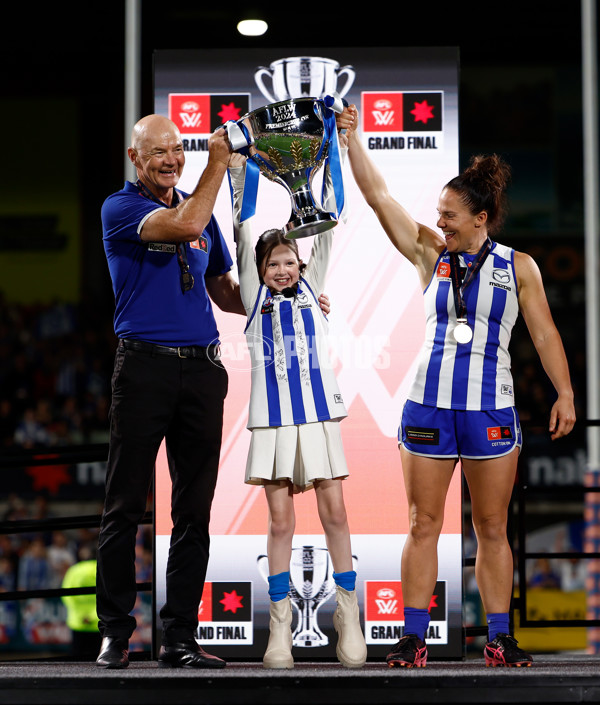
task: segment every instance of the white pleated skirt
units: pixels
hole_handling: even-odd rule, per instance
[[[341,437],[339,421],[329,421],[277,427],[257,428],[253,429],[247,461],[245,479],[246,484],[260,485],[267,481],[289,481],[293,484],[295,492],[302,492],[312,488],[316,480],[343,478],[349,476]]]

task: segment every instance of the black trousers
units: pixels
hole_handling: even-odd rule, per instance
[[[154,474],[155,461],[161,442],[165,438],[172,485],[171,508],[173,524],[166,574],[166,601],[160,612],[164,641],[179,641],[193,636],[198,622],[198,609],[204,585],[209,554],[209,531],[210,511],[217,478],[222,431],[223,405],[227,390],[227,372],[220,362],[117,349],[112,382],[112,400],[110,414],[110,441],[106,483],[106,496],[99,537],[97,579],[97,608],[101,635],[129,639],[137,623],[131,613],[136,599],[135,544],[138,525],[145,512],[148,493]]]

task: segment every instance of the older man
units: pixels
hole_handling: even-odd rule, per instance
[[[230,274],[231,258],[212,211],[229,161],[230,147],[223,128],[210,136],[208,163],[191,195],[176,189],[185,161],[181,137],[175,124],[161,115],[147,115],[135,125],[128,154],[137,171],[137,182],[126,182],[122,190],[108,197],[102,207],[103,240],[115,297],[114,329],[119,340],[113,376],[106,496],[99,539],[97,583],[97,609],[103,641],[96,664],[104,669],[128,667],[128,641],[137,623],[131,614],[136,597],[134,551],[137,528],[144,513],[157,453],[165,438],[172,483],[172,531],[166,578],[166,601],[160,613],[164,630],[158,666],[221,668],[226,662],[201,650],[194,638],[209,554],[209,521],[218,468],[222,429],[223,404],[227,389],[227,374],[218,357],[218,333],[210,299],[223,310],[243,314],[238,285]]]

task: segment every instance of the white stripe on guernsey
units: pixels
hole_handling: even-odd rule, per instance
[[[444,350],[439,377],[437,404],[444,407],[450,407],[451,403],[452,389],[452,385],[455,362],[455,346],[452,345],[452,330],[453,326],[450,322],[454,316],[454,309],[455,307],[452,288],[449,281],[447,287],[448,292],[447,297],[447,308],[449,323],[445,330]],[[437,326],[437,319],[433,316],[432,325],[435,332]]]
[[[508,347],[512,329],[518,313],[518,305],[512,253],[510,249],[496,243],[476,279],[467,291],[469,316],[469,323],[473,328],[474,337],[471,343],[457,346],[452,336],[456,320],[453,292],[448,278],[436,276],[438,267],[425,293],[425,309],[427,317],[426,337],[417,373],[408,397],[419,403],[427,402],[445,408],[467,409],[504,408],[514,404]],[[432,360],[432,350],[436,334],[443,336]],[[437,310],[438,305],[445,311],[438,319]],[[449,324],[444,323],[447,316]]]
[[[262,419],[265,414],[267,418],[261,425],[268,425],[268,405],[265,402],[265,396],[257,394],[250,395],[249,410],[249,417]],[[252,384],[258,389],[262,389],[266,390],[266,369],[264,364],[259,364],[262,357],[258,357],[260,352],[256,351],[256,358],[253,359],[252,380]],[[258,341],[255,343],[253,338],[252,345],[258,345]]]
[[[277,296],[272,302],[273,312],[260,313],[268,291],[263,287],[259,293],[259,302],[246,330],[253,362],[251,399],[248,427],[288,425],[343,417],[347,415],[329,357],[329,350],[327,338],[327,322],[320,310],[316,297],[302,279],[297,297],[292,300]]]

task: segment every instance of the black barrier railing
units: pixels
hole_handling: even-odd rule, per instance
[[[108,458],[108,443],[91,444],[67,446],[56,448],[38,449],[32,450],[24,449],[10,453],[0,453],[0,470],[21,467],[25,465],[34,465],[39,466],[81,462],[104,461]]]
[[[527,502],[530,495],[542,492],[546,495],[556,494],[563,499],[568,496],[583,501],[586,494],[600,493],[600,487],[567,487],[563,486],[555,487],[533,487],[527,483],[526,476],[518,485],[518,538],[519,546],[524,548],[517,550],[517,561],[519,580],[519,584],[526,587],[526,567],[527,561],[541,558],[548,559],[560,559],[591,560],[600,558],[600,552],[572,551],[527,551],[527,529],[526,522]],[[600,619],[543,619],[535,620],[527,618],[527,589],[520,588],[518,595],[513,598],[515,608],[519,608],[519,626],[524,628],[529,627],[581,627],[590,628],[600,626]]]
[[[526,473],[520,474],[511,501],[511,508],[509,512],[509,537],[517,535],[517,570],[520,588],[518,595],[514,595],[511,607],[511,621],[515,609],[519,609],[519,627],[600,627],[600,620],[592,619],[532,620],[527,618],[527,593],[526,560],[542,558],[599,559],[600,553],[578,552],[526,552],[526,507],[528,496],[540,491],[565,495],[565,487],[533,487],[527,484]],[[30,451],[25,450],[9,454],[0,454],[0,471],[30,466],[55,465],[82,462],[105,461],[108,454],[108,444],[92,444],[62,448]],[[100,514],[32,520],[0,521],[0,534],[29,533],[50,530],[64,530],[86,528],[98,528],[100,524]],[[0,592],[0,601],[12,601],[36,598],[50,598],[74,595],[95,594],[95,587],[83,588],[61,588]],[[482,625],[464,626],[465,637],[486,636],[488,627]],[[568,490],[575,495],[583,495],[587,493],[600,492],[600,487],[575,487]],[[139,592],[152,590],[152,582],[136,583]],[[146,512],[141,524],[153,524],[153,512]],[[512,525],[514,510],[515,494],[518,507],[516,531]],[[475,558],[463,558],[463,569],[474,566]],[[600,421],[578,421],[578,425],[599,426]]]
[[[600,619],[528,619],[527,614],[527,561],[540,558],[553,559],[600,559],[600,553],[581,551],[527,551],[527,502],[534,494],[556,495],[563,499],[568,496],[581,500],[582,504],[586,493],[600,493],[600,487],[574,486],[569,487],[548,485],[534,486],[530,484],[526,469],[520,466],[509,510],[507,532],[512,546],[515,542],[511,539],[516,536],[518,547],[512,549],[517,558],[518,594],[513,593],[510,612],[512,627],[514,622],[514,611],[519,610],[518,628],[576,627],[591,628],[600,627]],[[464,626],[465,637],[487,636],[487,625]],[[600,420],[578,420],[576,424],[580,427],[600,427]],[[462,569],[475,566],[475,557],[464,557]],[[514,526],[514,507],[516,501],[517,507],[517,522]]]
[[[108,454],[108,443],[71,446],[67,447],[17,451],[10,454],[0,454],[0,472],[7,470],[32,466],[50,466],[83,462],[106,461]],[[27,533],[39,533],[49,531],[60,531],[87,528],[99,528],[101,516],[97,514],[80,516],[0,521],[0,535]],[[4,591],[0,593],[0,602],[24,600],[38,598],[48,599],[71,595],[95,594],[95,587],[82,587],[80,588],[52,588]],[[140,582],[136,584],[137,592],[151,592],[152,582]],[[153,521],[153,512],[146,512],[140,524],[151,525]],[[0,483],[3,477],[0,473]]]
[[[0,534],[37,533],[49,530],[54,531],[87,528],[99,528],[101,515],[78,516],[35,520],[0,521]],[[17,590],[0,592],[0,601],[11,601],[38,598],[52,598],[73,595],[95,594],[95,587],[79,588],[49,588],[30,590]],[[141,582],[136,584],[137,592],[147,592],[152,590],[152,582]],[[151,512],[146,512],[140,524],[151,525],[153,521],[153,516]],[[3,464],[0,459],[0,470]],[[65,462],[61,460],[55,462]]]

